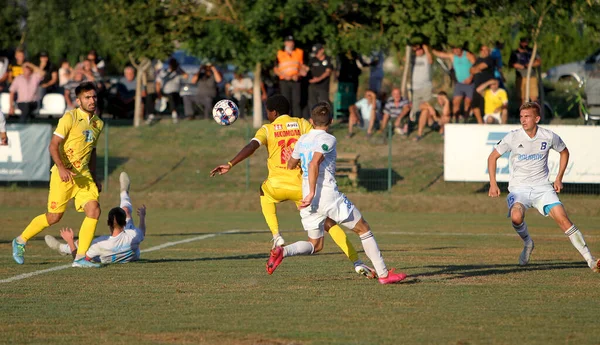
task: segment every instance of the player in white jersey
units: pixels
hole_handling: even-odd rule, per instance
[[[295,146],[292,156],[288,161],[288,169],[297,169],[299,163],[303,173],[302,187],[303,191],[303,199],[299,205],[303,226],[308,234],[308,241],[300,241],[284,247],[278,246],[272,250],[266,267],[269,274],[273,273],[285,256],[309,255],[320,251],[323,247],[324,225],[328,217],[339,224],[351,229],[359,235],[365,252],[374,265],[380,284],[396,283],[406,278],[405,273],[395,273],[393,268],[388,271],[378,246],[368,224],[363,218],[359,211],[343,193],[339,192],[335,178],[336,162],[336,138],[326,132],[331,122],[331,110],[328,103],[320,102],[311,109],[311,122],[314,128],[306,134],[301,136]]]
[[[527,102],[520,107],[520,121],[522,128],[510,132],[497,144],[488,159],[488,167],[490,180],[489,197],[500,197],[500,190],[497,184],[496,175],[497,159],[505,153],[510,151],[510,165],[509,194],[507,198],[509,213],[514,229],[524,241],[524,248],[519,258],[519,265],[527,265],[535,244],[529,235],[527,225],[524,220],[526,210],[531,207],[535,208],[543,215],[553,218],[585,260],[590,268],[596,272],[600,272],[600,260],[596,260],[592,255],[580,231],[569,219],[564,208],[557,195],[563,187],[562,180],[569,160],[569,152],[561,138],[552,131],[542,128],[537,125],[540,119],[540,109],[538,104],[534,102]],[[549,181],[548,155],[551,148],[560,153],[560,161],[558,174],[553,185]]]
[[[111,236],[101,236],[94,239],[86,254],[86,259],[90,261],[99,262],[104,264],[115,263],[124,263],[140,259],[140,251],[139,247],[145,236],[146,228],[145,222],[146,210],[145,205],[138,209],[137,213],[140,218],[139,227],[135,227],[132,215],[132,206],[129,194],[130,179],[126,173],[122,172],[120,176],[121,191],[120,196],[121,201],[119,206],[110,210],[108,216],[108,224]],[[73,230],[66,227],[61,230],[61,236],[67,243],[62,245],[54,237],[47,235],[45,239],[48,246],[56,250],[62,255],[67,255],[75,252],[77,248],[77,244],[73,238]]]

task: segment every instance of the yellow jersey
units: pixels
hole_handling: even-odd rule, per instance
[[[272,123],[263,125],[256,133],[253,139],[261,144],[266,146],[268,152],[267,165],[269,173],[268,179],[274,188],[295,189],[301,188],[301,174],[300,169],[287,170],[287,161],[293,151],[295,144],[300,136],[307,133],[312,129],[312,125],[306,120],[302,118],[294,118],[287,115],[280,115]]]
[[[104,125],[103,121],[95,115],[91,118],[82,110],[78,108],[73,110],[66,112],[59,121],[54,134],[64,139],[59,148],[59,152],[61,160],[66,168],[76,173],[81,174],[89,171],[88,164],[90,160],[92,150],[96,147],[97,142]]]

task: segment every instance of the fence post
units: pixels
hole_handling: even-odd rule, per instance
[[[103,191],[107,192],[108,188],[108,169],[109,155],[108,157],[109,151],[109,126],[108,122],[105,122],[104,128],[105,136],[105,140],[104,161],[104,180]]]
[[[392,133],[393,135],[392,126],[392,121],[390,120],[388,124],[388,133],[387,138],[388,136],[388,173],[387,180],[388,192],[390,192],[392,188]]]
[[[246,190],[249,190],[250,186],[250,158],[249,156],[246,160]],[[250,140],[250,128],[248,125],[246,128],[246,135],[245,133],[246,142],[247,144]],[[262,119],[262,115],[261,113],[261,117]]]

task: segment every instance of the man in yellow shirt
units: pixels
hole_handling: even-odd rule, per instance
[[[85,212],[86,216],[81,226],[79,234],[79,245],[72,267],[99,267],[101,266],[86,260],[85,256],[94,236],[100,212],[98,198],[101,185],[97,182],[95,173],[96,163],[96,144],[104,125],[103,121],[95,115],[97,99],[97,93],[95,85],[91,82],[85,82],[78,86],[75,91],[78,108],[67,112],[60,119],[49,146],[49,150],[54,162],[51,173],[47,212],[34,218],[21,235],[14,239],[12,243],[14,260],[19,264],[23,264],[25,247],[27,241],[51,225],[59,222],[65,212],[67,203],[71,199],[75,199],[75,207],[78,212]]]
[[[262,184],[260,190],[260,199],[262,212],[273,236],[273,247],[284,245],[284,240],[279,231],[279,226],[276,214],[276,204],[288,200],[294,201],[297,207],[302,199],[302,182],[300,169],[287,170],[287,162],[291,156],[295,144],[300,136],[309,132],[312,126],[308,121],[302,118],[289,117],[290,103],[283,95],[275,95],[267,99],[266,105],[268,118],[271,123],[263,125],[257,132],[252,140],[230,161],[226,164],[218,166],[211,171],[211,176],[226,174],[231,168],[252,155],[260,146],[265,145],[268,151],[267,165],[269,172],[268,178]],[[341,227],[335,224],[331,219],[327,219],[325,227],[335,242],[344,252],[349,259],[353,262],[356,272],[371,278],[375,277],[374,270],[363,263],[358,258],[358,254]]]
[[[477,92],[483,96],[484,100],[484,115],[483,119],[485,124],[507,124],[508,112],[507,108],[508,104],[508,99],[507,92],[503,89],[499,88],[499,80],[494,78],[482,84],[477,88]]]

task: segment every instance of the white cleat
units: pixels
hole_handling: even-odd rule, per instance
[[[61,243],[54,237],[50,235],[46,235],[44,239],[49,248],[50,248],[58,252],[60,255],[65,256],[69,254],[70,253],[64,253],[60,248]]]
[[[594,272],[599,273],[600,273],[600,259],[592,259],[589,263],[588,261],[588,265]]]
[[[356,273],[357,273],[366,277],[369,279],[373,279],[378,277],[374,269],[373,269],[361,262],[362,263],[359,263],[354,266],[355,268]]]
[[[272,239],[273,244],[272,249],[274,249],[277,247],[281,247],[285,245],[285,241],[281,235],[278,235]]]
[[[127,173],[122,171],[119,177],[120,187],[120,191],[129,193],[130,185],[130,179]]]
[[[519,260],[519,264],[520,266],[524,266],[528,264],[529,263],[531,254],[534,248],[534,243],[532,239],[530,242],[525,243],[522,253],[520,255]]]

